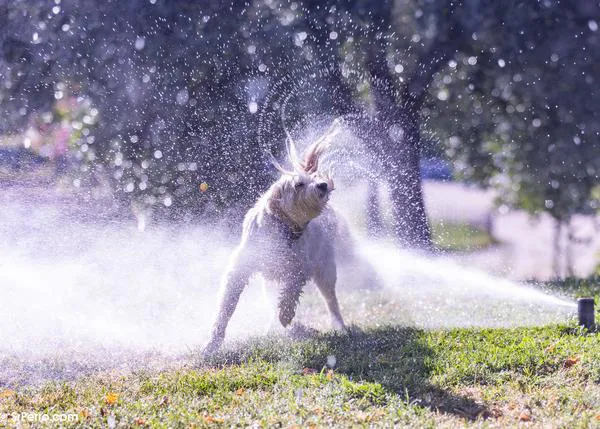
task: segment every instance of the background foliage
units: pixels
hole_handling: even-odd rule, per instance
[[[424,155],[450,159],[456,177],[501,187],[504,202],[533,211],[546,211],[563,223],[574,214],[595,212],[598,208],[599,134],[598,110],[599,2],[457,0],[453,1],[403,0],[374,2],[353,0],[335,2],[266,0],[218,2],[146,0],[97,2],[90,0],[18,0],[0,3],[0,103],[2,135],[53,126],[66,129],[70,148],[66,157],[75,161],[78,184],[85,187],[103,182],[114,192],[117,203],[153,208],[155,215],[191,220],[196,214],[223,214],[225,207],[247,207],[271,180],[273,174],[265,158],[265,149],[280,151],[284,135],[280,108],[289,101],[286,116],[291,130],[299,130],[313,118],[354,115],[392,187],[397,237],[410,244],[428,246],[430,236],[420,191],[419,159]],[[208,182],[210,192],[200,193],[198,184]]]

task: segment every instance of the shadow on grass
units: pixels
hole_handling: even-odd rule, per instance
[[[427,345],[423,331],[412,328],[390,326],[364,330],[353,327],[349,333],[337,333],[315,334],[303,339],[295,341],[288,338],[263,337],[241,342],[231,346],[206,361],[202,361],[201,365],[218,366],[243,363],[254,360],[260,360],[291,364],[300,371],[304,368],[322,369],[332,362],[331,356],[335,356],[335,372],[346,375],[353,380],[379,383],[389,392],[405,397],[411,402],[439,412],[451,414],[470,420],[489,416],[488,409],[472,400],[445,390],[431,383],[430,378],[436,357],[434,351]]]

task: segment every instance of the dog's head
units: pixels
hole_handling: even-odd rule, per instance
[[[298,172],[284,174],[272,185],[269,201],[269,207],[274,213],[282,215],[297,225],[302,228],[311,220],[318,216],[325,207],[328,201],[330,194],[333,189],[333,183],[330,178],[322,176],[317,173],[310,173],[303,171]]]
[[[325,207],[334,188],[333,182],[328,173],[319,169],[319,159],[334,138],[333,126],[326,134],[311,145],[307,150],[303,160],[299,162],[292,139],[288,139],[288,156],[293,168],[292,172],[282,168],[277,162],[273,163],[282,174],[280,178],[271,186],[268,203],[270,208],[274,213],[279,214],[295,223],[298,227],[303,228],[311,220],[318,216]],[[333,124],[337,127],[337,123]]]

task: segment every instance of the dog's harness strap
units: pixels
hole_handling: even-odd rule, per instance
[[[284,231],[286,238],[292,241],[299,239],[302,235],[304,231],[303,229],[297,229],[283,222],[282,222]]]
[[[280,222],[282,230],[284,234],[286,239],[293,241],[297,240],[303,235],[304,229],[302,228],[281,210],[277,210],[274,214],[276,219]]]

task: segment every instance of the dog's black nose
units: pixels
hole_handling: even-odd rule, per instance
[[[328,187],[327,183],[323,182],[318,184],[317,183],[317,188],[323,191],[327,191]]]

